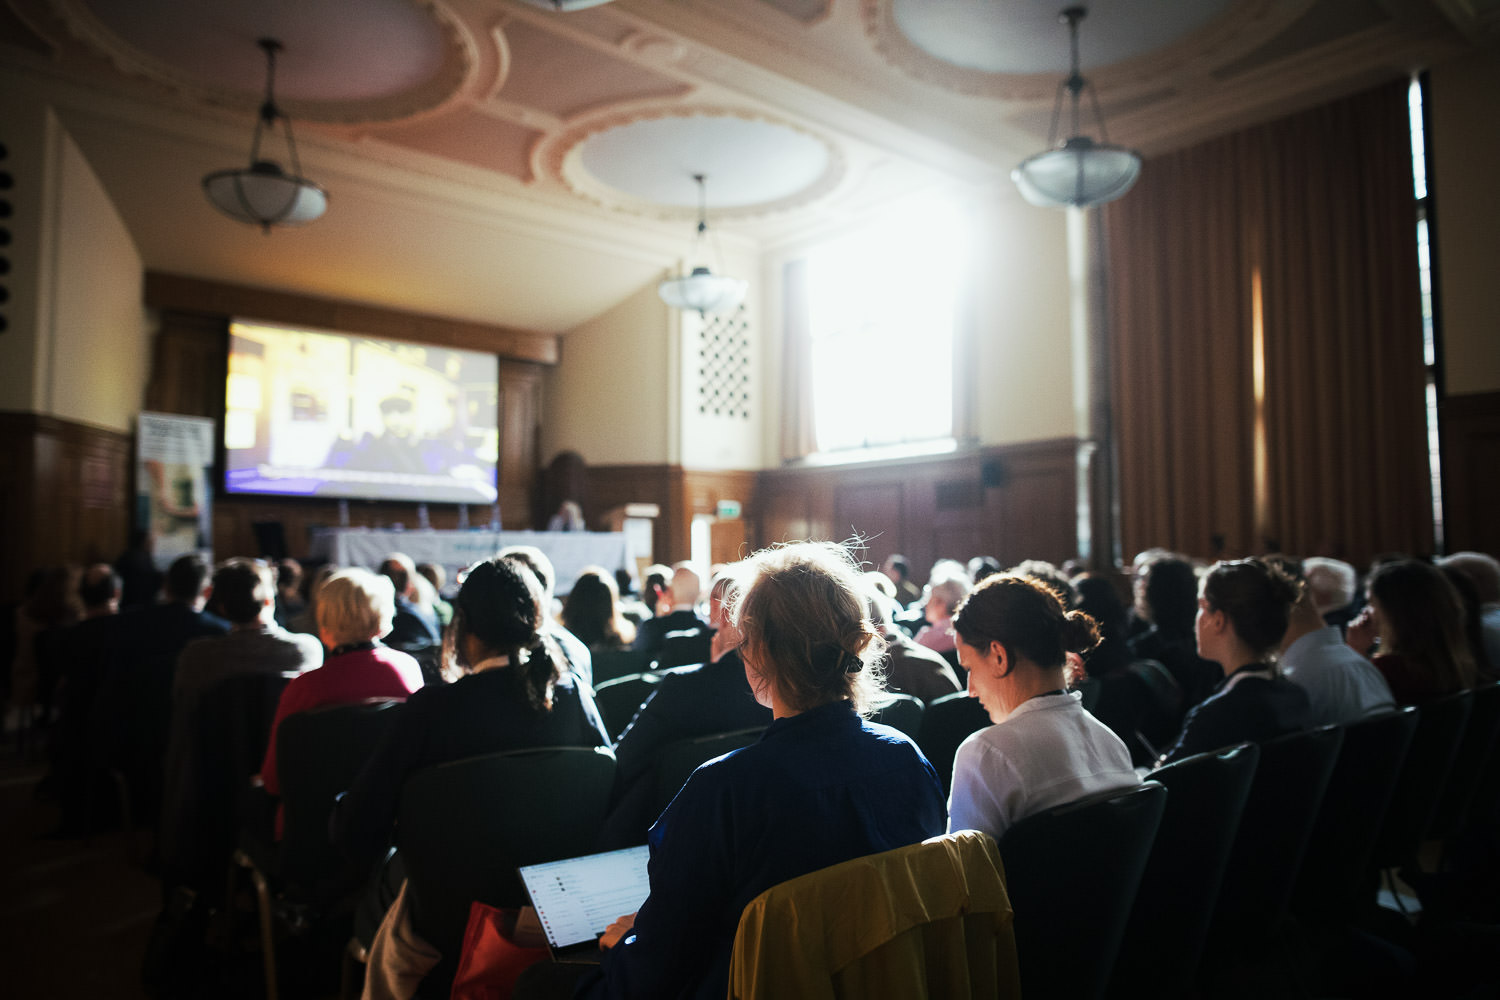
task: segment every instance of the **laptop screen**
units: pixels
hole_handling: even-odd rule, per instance
[[[549,942],[554,950],[594,941],[617,918],[637,911],[649,893],[647,870],[649,849],[643,846],[523,867],[519,871]]]

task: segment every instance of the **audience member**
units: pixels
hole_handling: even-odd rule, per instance
[[[17,724],[24,737],[37,722],[46,722],[51,708],[51,688],[56,679],[48,660],[48,637],[73,624],[80,615],[76,569],[60,566],[36,571],[28,581],[26,598],[15,609],[14,629],[16,648],[11,666],[9,704],[17,716]]]
[[[865,587],[849,554],[833,544],[804,543],[760,552],[735,569],[741,590],[730,617],[745,636],[741,650],[751,688],[775,718],[760,741],[699,767],[650,831],[650,894],[637,913],[614,922],[603,935],[604,962],[577,991],[580,997],[724,996],[731,949],[740,916],[749,901],[772,885],[846,860],[915,843],[944,831],[941,790],[933,769],[904,734],[859,718],[880,686],[874,670],[883,645],[866,616]],[[579,973],[556,965],[539,968],[538,975],[580,978]]]
[[[304,576],[301,564],[296,559],[284,558],[276,563],[277,591],[275,617],[277,624],[290,630],[290,623],[305,610],[307,603],[302,594],[301,588]]]
[[[399,552],[390,554],[380,565],[378,572],[391,580],[395,593],[395,616],[392,629],[387,638],[387,644],[396,649],[410,653],[419,653],[441,645],[442,637],[441,628],[435,613],[418,601],[418,589],[416,568],[409,556]]]
[[[1195,627],[1199,655],[1218,665],[1226,678],[1216,692],[1189,712],[1178,740],[1160,759],[1162,764],[1243,741],[1261,742],[1305,728],[1310,720],[1309,698],[1304,689],[1281,676],[1273,660],[1288,627],[1291,609],[1300,594],[1300,585],[1277,568],[1259,558],[1216,563],[1203,578]]]
[[[417,574],[430,585],[432,593],[431,606],[439,622],[441,628],[445,629],[452,621],[452,607],[444,592],[447,580],[446,570],[442,566],[432,562],[423,562],[416,565]]]
[[[730,576],[719,576],[711,587],[708,605],[709,622],[716,630],[712,636],[709,659],[706,663],[667,670],[614,746],[617,761],[615,805],[609,824],[608,843],[624,846],[641,842],[655,815],[647,815],[655,789],[652,768],[664,747],[681,740],[770,725],[772,713],[758,702],[750,685],[739,650],[742,635],[727,618],[733,580]]]
[[[946,659],[939,654],[915,642],[894,624],[892,600],[878,592],[868,596],[869,617],[887,645],[883,672],[887,691],[912,695],[926,703],[962,690],[964,686]],[[882,574],[872,573],[865,575],[887,580]]]
[[[101,690],[122,645],[118,609],[123,583],[110,565],[99,563],[86,569],[77,587],[83,618],[72,626],[54,634],[50,652],[59,668],[58,715],[49,750],[63,817],[55,836],[83,835],[106,817],[90,815],[91,803],[111,800],[96,793],[105,777],[92,751],[96,740],[93,712]]]
[[[1500,670],[1500,562],[1493,557],[1479,552],[1467,551],[1452,554],[1438,561],[1440,566],[1453,569],[1466,575],[1474,585],[1481,607],[1481,624],[1488,661],[1492,669]]]
[[[660,653],[666,643],[669,633],[690,633],[694,635],[706,635],[713,629],[697,612],[696,606],[701,596],[701,578],[690,563],[682,562],[673,567],[670,588],[671,610],[642,623],[630,648],[652,655]]]
[[[593,679],[591,655],[587,646],[570,631],[556,620],[554,588],[556,576],[552,562],[538,547],[526,545],[513,545],[501,549],[497,556],[513,558],[520,561],[530,569],[542,588],[543,631],[554,640],[563,659],[563,665],[582,680],[592,692]]]
[[[975,556],[969,560],[966,567],[967,573],[972,583],[976,585],[988,576],[1003,572],[1003,568],[998,560],[991,556]]]
[[[395,614],[394,588],[389,579],[357,567],[332,574],[322,586],[318,605],[319,637],[328,652],[322,666],[301,674],[286,687],[278,703],[260,773],[265,792],[280,797],[280,783],[277,768],[276,735],[282,721],[290,715],[326,706],[358,703],[372,699],[404,699],[423,684],[420,666],[410,655],[381,645],[378,639],[390,632]],[[278,812],[277,835],[281,834],[281,818]]]
[[[959,746],[954,763],[949,830],[977,829],[998,838],[1012,825],[1030,814],[1095,793],[1139,784],[1128,750],[1120,738],[1083,709],[1079,695],[1064,690],[1065,654],[1087,652],[1099,641],[1095,622],[1084,613],[1066,610],[1058,594],[1038,579],[1002,573],[985,579],[958,608],[953,622],[960,661],[969,672],[968,689],[996,724],[972,734]]]
[[[594,653],[628,648],[635,637],[636,628],[621,611],[617,585],[610,572],[592,565],[581,572],[564,602],[560,622]]]
[[[962,565],[952,560],[940,560],[934,567],[924,592],[923,617],[926,624],[918,630],[914,638],[917,643],[941,654],[953,664],[957,661],[955,642],[951,626],[954,611],[969,593],[971,585],[966,571]]]
[[[1357,651],[1369,656],[1386,679],[1398,704],[1414,704],[1473,686],[1474,664],[1468,650],[1463,627],[1463,611],[1457,591],[1438,568],[1417,560],[1405,559],[1382,563],[1367,579],[1367,606],[1350,625],[1345,640]]]
[[[1439,566],[1440,571],[1454,588],[1458,596],[1463,614],[1463,631],[1467,650],[1474,667],[1474,683],[1486,683],[1495,679],[1495,672],[1489,657],[1485,642],[1482,604],[1472,579],[1457,569],[1450,566]]]
[[[892,582],[896,589],[896,600],[902,608],[909,608],[923,597],[922,590],[911,578],[910,563],[904,555],[892,554],[883,562],[881,570]]]
[[[150,549],[149,533],[141,528],[132,529],[129,545],[114,562],[113,569],[121,581],[120,610],[128,610],[150,606],[155,601],[164,576],[157,568]]]
[[[294,617],[286,627],[290,631],[305,634],[316,635],[318,631],[316,612],[318,594],[324,582],[335,573],[339,571],[339,567],[332,564],[325,564],[315,572],[307,588],[306,601],[303,611]]]
[[[1194,616],[1198,598],[1199,581],[1193,565],[1185,559],[1172,553],[1160,552],[1143,563],[1135,579],[1135,607],[1137,615],[1151,624],[1145,631],[1136,635],[1129,643],[1132,660],[1150,659],[1161,663],[1170,673],[1181,691],[1184,711],[1208,697],[1224,675],[1217,666],[1198,654],[1194,634]]]
[[[1395,708],[1395,702],[1385,678],[1366,658],[1349,648],[1337,626],[1328,624],[1318,609],[1312,587],[1304,586],[1289,614],[1289,623],[1280,643],[1280,668],[1285,677],[1302,688],[1309,698],[1309,725],[1346,724]],[[1301,567],[1293,561],[1285,561],[1282,566],[1295,580]]]
[[[1010,575],[1026,577],[1036,580],[1054,592],[1066,609],[1071,610],[1076,608],[1079,596],[1069,577],[1050,561],[1028,558],[1007,571]]]
[[[348,792],[341,796],[332,821],[333,841],[354,861],[367,864],[380,858],[394,839],[399,848],[400,832],[395,826],[401,790],[409,776],[432,765],[479,755],[538,747],[607,746],[609,742],[588,686],[563,667],[557,643],[546,630],[545,589],[525,561],[499,555],[468,568],[456,597],[454,621],[444,648],[445,672],[456,678],[452,683],[427,685],[415,691]],[[404,884],[381,921],[371,947],[367,992],[383,973],[396,970],[419,979],[441,961],[411,928]],[[443,942],[448,976],[456,966],[458,942]],[[386,866],[385,880],[399,875],[400,864]]]
[[[1356,602],[1357,588],[1357,573],[1353,566],[1341,560],[1314,556],[1302,560],[1303,575],[1315,606],[1327,625],[1334,625],[1343,631],[1358,613],[1359,607]]]

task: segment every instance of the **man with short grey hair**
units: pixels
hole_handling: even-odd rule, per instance
[[[1456,570],[1468,578],[1474,585],[1481,608],[1481,620],[1485,649],[1492,667],[1500,667],[1500,562],[1490,555],[1473,551],[1464,551],[1439,559],[1436,563],[1442,568]]]

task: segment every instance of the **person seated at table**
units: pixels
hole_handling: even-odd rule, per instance
[[[327,706],[353,704],[372,699],[404,699],[424,684],[418,662],[406,653],[380,645],[380,638],[390,632],[395,612],[395,593],[389,579],[357,567],[336,572],[323,583],[317,605],[319,637],[328,651],[322,666],[301,674],[286,687],[278,702],[260,772],[265,792],[280,797],[276,739],[281,722],[290,715]],[[276,834],[281,836],[282,816],[278,808]]]
[[[603,936],[604,961],[576,993],[582,997],[725,997],[733,939],[744,907],[764,890],[787,880],[850,859],[915,843],[944,832],[942,792],[933,768],[907,736],[861,717],[879,690],[878,664],[883,644],[866,614],[863,582],[848,551],[829,543],[801,543],[762,551],[734,569],[742,589],[729,618],[745,635],[741,650],[750,687],[775,718],[759,742],[700,766],[650,830],[650,893],[638,912],[615,921]],[[569,966],[547,965],[523,977],[515,996],[566,995],[558,981],[580,978]]]
[[[1245,741],[1259,743],[1306,728],[1312,721],[1309,697],[1304,689],[1282,676],[1274,660],[1289,623],[1291,609],[1301,592],[1296,582],[1267,561],[1252,558],[1215,563],[1202,580],[1195,627],[1198,655],[1219,665],[1226,677],[1213,694],[1189,712],[1176,743],[1160,757],[1159,765]]]
[[[1350,625],[1345,639],[1352,648],[1369,657],[1388,682],[1398,704],[1413,704],[1473,687],[1476,671],[1464,631],[1464,612],[1458,592],[1438,568],[1418,560],[1404,559],[1382,564],[1367,578],[1367,606]]]
[[[1100,639],[1095,621],[1083,612],[1066,610],[1058,594],[1041,580],[1008,574],[988,576],[958,608],[953,621],[960,661],[968,671],[968,693],[979,701],[995,724],[970,735],[956,751],[949,809],[949,830],[976,829],[998,838],[1016,822],[1039,811],[1093,794],[1139,784],[1128,750],[1119,737],[1082,707],[1080,694],[1065,689],[1067,653],[1088,653]]]

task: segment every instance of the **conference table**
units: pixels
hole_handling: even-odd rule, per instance
[[[374,568],[392,552],[404,553],[417,563],[430,562],[444,567],[451,582],[459,569],[494,555],[499,549],[513,545],[531,545],[543,551],[553,564],[556,575],[555,589],[558,594],[566,594],[581,571],[588,566],[599,566],[611,571],[622,568],[633,574],[636,569],[626,534],[617,532],[573,532],[466,530],[404,530],[357,528],[333,528],[313,534],[309,554],[339,566],[359,566]]]

